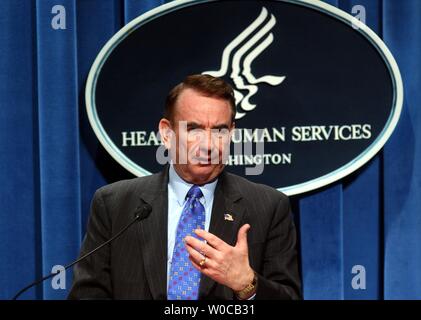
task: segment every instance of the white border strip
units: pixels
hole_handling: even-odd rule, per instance
[[[362,153],[356,158],[345,165],[328,174],[306,182],[278,189],[288,195],[294,195],[317,189],[339,180],[357,170],[375,156],[378,151],[383,147],[395,129],[402,110],[403,100],[403,85],[401,75],[397,63],[389,50],[384,43],[369,27],[357,20],[351,15],[327,3],[317,0],[275,0],[303,6],[325,13],[350,25],[354,24],[360,28],[356,31],[365,36],[373,45],[381,55],[389,69],[394,87],[394,101],[391,114],[385,127],[374,142]],[[99,141],[112,157],[127,170],[136,176],[143,176],[152,174],[131,160],[117,148],[106,132],[99,120],[94,99],[97,79],[104,63],[115,47],[137,28],[151,20],[168,13],[190,5],[218,1],[216,0],[175,0],[169,3],[162,5],[141,15],[130,22],[115,34],[103,47],[96,58],[90,70],[87,80],[85,95],[87,113],[91,125]]]

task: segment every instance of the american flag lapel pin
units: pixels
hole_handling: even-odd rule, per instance
[[[224,214],[224,220],[229,221],[234,221],[233,216],[232,215],[227,213],[228,214]]]

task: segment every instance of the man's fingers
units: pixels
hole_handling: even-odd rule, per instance
[[[189,260],[190,260],[194,268],[201,272],[203,271],[201,267],[197,264],[191,256],[189,256]]]
[[[237,239],[236,247],[247,247],[247,233],[250,228],[250,226],[249,224],[245,224],[240,228],[238,232]]]
[[[195,232],[197,235],[207,241],[208,244],[212,247],[219,251],[221,251],[225,245],[227,245],[224,241],[219,238],[211,233],[208,232],[202,229],[196,229]]]
[[[185,236],[185,243],[186,243],[197,251],[203,255],[213,258],[216,256],[217,252],[216,250],[203,241],[200,240],[191,236],[187,236],[186,238]]]
[[[204,268],[213,267],[214,265],[213,261],[211,259],[204,256],[197,251],[192,247],[190,245],[186,244],[186,249],[188,252],[193,261],[200,267]],[[204,263],[201,267],[200,265],[203,260],[204,262]]]
[[[210,273],[208,268],[204,268],[199,266],[190,255],[189,258],[189,259],[194,268],[201,272],[202,273],[207,276],[210,276]]]

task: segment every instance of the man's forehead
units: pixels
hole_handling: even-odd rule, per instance
[[[176,102],[176,106],[185,106],[185,107],[201,105],[206,104],[204,105],[226,106],[230,106],[229,102],[225,99],[213,96],[210,96],[206,94],[196,90],[189,88],[185,88],[187,89],[182,90]]]
[[[225,100],[213,97],[208,97],[191,89],[185,89],[180,95],[176,104],[174,112],[176,121],[182,121],[193,122],[197,124],[206,125],[213,124],[211,125],[231,124],[231,108],[229,102]]]
[[[205,118],[187,117],[175,117],[175,124],[179,126],[182,122],[186,127],[201,128],[219,128],[217,129],[226,128],[230,128],[232,124],[231,119],[232,118],[226,119],[213,119],[213,120]]]

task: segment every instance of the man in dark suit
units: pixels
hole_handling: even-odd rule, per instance
[[[268,186],[254,183],[224,171],[225,158],[234,127],[235,103],[232,87],[220,79],[205,75],[194,75],[188,77],[171,91],[167,98],[164,117],[158,124],[162,140],[170,154],[171,162],[162,172],[149,176],[118,182],[99,189],[94,195],[86,236],[83,243],[81,254],[88,252],[116,234],[133,219],[136,208],[145,204],[151,205],[152,210],[149,216],[131,227],[118,239],[78,264],[74,270],[74,282],[68,298],[75,299],[239,299],[300,299],[300,281],[298,271],[296,245],[296,235],[288,198],[280,192]]]

